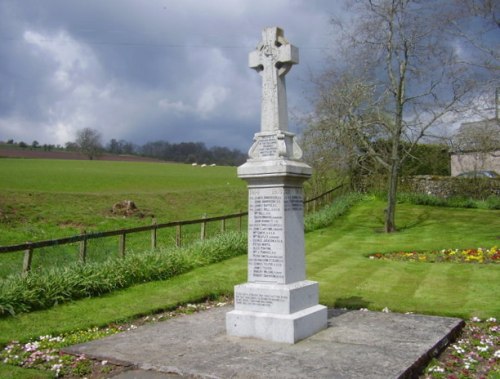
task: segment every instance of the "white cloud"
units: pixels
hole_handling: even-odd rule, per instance
[[[26,30],[23,35],[24,40],[29,44],[35,47],[32,52],[36,56],[52,60],[55,65],[55,69],[53,73],[53,82],[62,90],[69,90],[79,83],[82,79],[87,80],[92,79],[96,71],[100,71],[98,63],[94,56],[92,50],[76,41],[69,35],[65,32],[61,31],[54,35],[45,35],[39,32],[32,30]]]
[[[201,94],[198,100],[197,105],[197,111],[200,113],[201,117],[206,118],[220,106],[224,103],[230,92],[230,90],[224,87],[211,85],[205,88]],[[224,110],[229,111],[229,108]]]
[[[248,54],[260,41],[262,27],[274,25],[282,26],[289,41],[301,48],[301,65],[293,69],[287,80],[290,107],[300,107],[304,97],[300,95],[298,80],[314,63],[319,51],[306,48],[323,44],[328,27],[328,9],[336,8],[332,1],[278,0],[270,2],[266,0],[158,0],[139,2],[134,0],[76,1],[51,0],[43,3],[5,0],[0,6],[0,28],[9,28],[7,35],[17,41],[0,44],[0,77],[5,96],[0,91],[0,139],[37,140],[41,143],[63,144],[74,139],[76,130],[85,127],[99,129],[105,142],[112,138],[124,139],[141,144],[154,139],[199,140],[208,144],[217,144],[223,134],[226,141],[238,141],[238,145],[228,146],[246,149],[251,142],[251,135],[259,130],[261,77],[246,66]]]

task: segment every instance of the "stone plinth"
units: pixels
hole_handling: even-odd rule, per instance
[[[260,73],[263,81],[261,131],[255,134],[248,161],[238,168],[238,176],[247,181],[249,193],[248,240],[248,282],[235,287],[235,309],[226,314],[226,330],[229,335],[241,337],[253,337],[276,342],[295,343],[327,327],[327,308],[318,304],[318,286],[316,282],[307,281],[305,275],[303,189],[303,182],[311,176],[312,169],[301,160],[302,152],[294,138],[294,134],[287,131],[287,120],[285,76],[293,64],[298,63],[298,50],[290,45],[279,28],[266,28],[263,33],[263,42],[250,54],[249,65]]]
[[[277,159],[263,162],[250,161],[238,169],[239,176],[247,180],[249,191],[248,248],[248,282],[235,287],[235,309],[226,315],[226,328],[229,335],[244,337],[253,337],[276,342],[294,343],[327,327],[327,308],[318,304],[318,284],[305,279],[304,235],[302,182],[310,176],[310,168],[303,163]]]

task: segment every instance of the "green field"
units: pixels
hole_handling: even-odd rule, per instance
[[[236,177],[236,167],[195,167],[184,164],[160,163],[28,159],[0,159],[0,246],[26,242],[53,239],[79,234],[83,230],[90,232],[111,230],[151,224],[153,215],[159,223],[236,213],[247,208],[246,183]],[[77,244],[56,248],[41,249],[35,252],[34,267],[47,263],[61,263],[74,261],[78,250]],[[89,259],[104,259],[109,255],[117,254],[117,242],[114,238],[89,241]],[[1,255],[0,279],[13,270],[20,270],[23,253],[10,253]],[[113,204],[124,200],[133,200],[138,208],[138,215],[127,217],[113,215],[111,211]],[[149,243],[147,234],[129,235],[127,242],[128,249],[144,249]],[[175,231],[160,231],[158,237],[159,243],[170,244],[175,242]],[[199,227],[184,230],[185,235],[199,233]]]

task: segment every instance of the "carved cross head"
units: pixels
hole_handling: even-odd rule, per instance
[[[276,27],[270,27],[264,29],[262,33],[262,40],[258,45],[256,50],[251,52],[249,58],[249,66],[259,72],[266,70],[276,69],[279,77],[285,75],[290,69],[293,64],[297,64],[299,60],[298,55],[298,49],[292,45],[285,39],[283,29]]]

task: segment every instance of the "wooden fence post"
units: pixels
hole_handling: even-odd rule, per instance
[[[33,254],[33,250],[30,246],[25,252],[23,262],[22,275],[25,276],[28,274],[31,269],[31,266]]]
[[[85,263],[86,261],[87,249],[87,245],[86,232],[84,229],[81,233],[81,235],[83,238],[80,242],[79,260],[80,260],[81,263]]]
[[[155,249],[157,246],[157,227],[156,229],[157,222],[155,218],[152,219],[152,224],[155,226],[154,229],[151,230],[151,243],[152,249]]]
[[[122,259],[123,258],[125,257],[126,241],[126,233],[124,233],[119,236],[119,255]]]
[[[177,247],[181,247],[182,245],[182,231],[181,224],[178,224],[176,228],[176,245]]]
[[[238,227],[240,233],[242,230],[242,219],[243,217],[241,213],[242,213],[241,208],[239,211],[240,216],[239,214],[239,218]]]
[[[221,222],[221,232],[224,233],[226,229],[226,219],[222,219]]]
[[[203,240],[206,238],[206,222],[202,222],[201,225],[201,233],[200,237],[202,241]],[[207,216],[205,213],[203,216],[203,218],[204,220]]]

